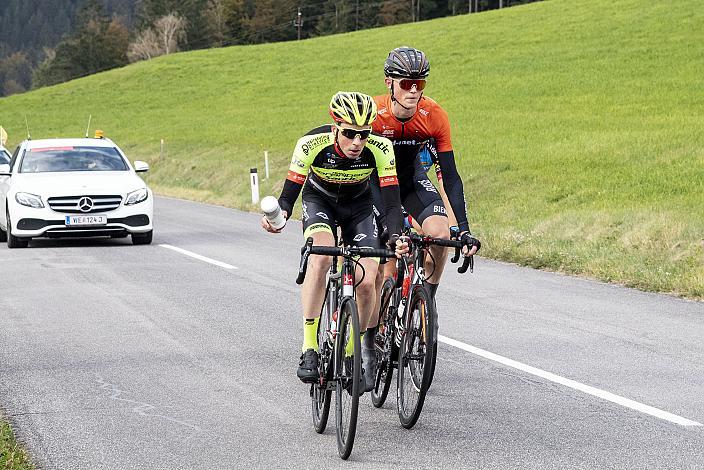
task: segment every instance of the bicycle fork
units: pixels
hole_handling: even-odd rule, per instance
[[[406,328],[405,319],[409,317],[410,301],[414,286],[421,284],[424,277],[424,269],[422,265],[415,269],[414,265],[410,265],[408,275],[405,280],[402,288],[401,299],[397,312],[395,323],[396,331],[395,341],[397,347],[400,347],[403,336],[407,333]],[[408,325],[412,328],[421,328],[420,319],[418,319],[414,325]],[[425,340],[425,328],[423,328],[424,338]]]

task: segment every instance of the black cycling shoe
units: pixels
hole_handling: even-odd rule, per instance
[[[351,379],[354,361],[354,356],[350,356],[344,358],[344,374],[347,378],[343,381],[343,385],[348,394],[352,395],[352,385],[353,383]],[[365,384],[364,373],[365,371],[363,367],[359,379],[359,395],[361,396],[365,391]]]
[[[299,367],[297,371],[297,375],[300,380],[305,383],[316,383],[319,379],[320,376],[318,366],[318,353],[313,349],[308,349],[300,355],[300,360]]]
[[[364,386],[363,390],[366,392],[369,392],[373,390],[375,385],[376,379],[376,364],[377,360],[376,355],[376,351],[373,349],[367,349],[363,347],[362,349],[363,371],[364,382]]]

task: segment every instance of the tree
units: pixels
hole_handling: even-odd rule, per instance
[[[152,28],[148,28],[138,34],[134,42],[130,43],[127,54],[130,62],[135,62],[141,60],[149,60],[154,57],[161,55],[161,52],[159,46],[159,40],[156,34]]]
[[[184,43],[187,44],[187,49],[195,49],[207,47],[212,44],[208,36],[209,31],[205,15],[208,0],[142,0],[138,16],[138,24],[141,30],[147,29],[158,19],[173,13],[183,19],[187,22]]]
[[[248,33],[248,42],[253,43],[258,43],[289,40],[296,39],[296,34],[293,22],[297,13],[297,2],[294,0],[258,0],[256,4],[256,9],[251,17],[243,21]]]
[[[79,26],[74,34],[65,39],[58,44],[53,58],[48,58],[37,70],[34,75],[33,82],[34,86],[44,86],[54,84],[128,64],[127,51],[129,40],[129,33],[126,27],[116,18],[111,19],[106,16],[101,5],[95,0],[89,0],[83,9],[79,12],[78,17]]]
[[[380,23],[384,26],[408,22],[412,21],[412,13],[408,6],[407,2],[387,1],[382,6],[379,11],[379,15],[378,15]]]
[[[171,13],[158,19],[154,23],[154,30],[159,41],[160,47],[164,54],[168,54],[178,51],[178,42],[185,39],[185,33],[186,21],[175,13]]]
[[[12,94],[24,92],[31,87],[32,73],[32,66],[26,54],[22,52],[16,52],[3,59],[0,59],[0,96],[8,96]]]
[[[186,20],[173,13],[172,13],[156,19],[152,27],[140,32],[134,42],[129,45],[128,52],[128,56],[131,61],[150,59],[157,56],[169,54],[179,50],[179,42],[185,40],[185,34]]]
[[[204,14],[212,46],[220,46],[220,47],[224,45],[227,34],[227,19],[228,7],[225,2],[225,0],[208,0],[207,7]]]

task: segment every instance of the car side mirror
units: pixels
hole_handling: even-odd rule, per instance
[[[145,162],[141,161],[135,161],[134,164],[134,168],[136,173],[143,172],[147,172],[149,169],[149,164]]]
[[[11,176],[10,167],[10,165],[8,164],[0,164],[0,176]]]

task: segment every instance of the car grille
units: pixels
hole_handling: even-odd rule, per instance
[[[51,209],[57,212],[66,213],[88,213],[105,212],[113,210],[120,206],[122,199],[121,195],[90,195],[86,196],[71,196],[53,197],[48,199],[48,203]]]

